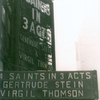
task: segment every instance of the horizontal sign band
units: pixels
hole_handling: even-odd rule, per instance
[[[60,99],[58,98],[65,99],[98,99],[98,93],[97,80],[97,76],[96,71],[76,71],[58,72],[48,72],[42,71],[42,72],[37,71],[31,72],[33,71],[29,71],[15,72],[11,71],[9,72],[0,72],[0,97],[3,99],[20,99],[18,98],[27,99]]]

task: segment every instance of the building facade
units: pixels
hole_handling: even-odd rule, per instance
[[[0,13],[1,11],[0,18],[0,58],[1,62],[0,60],[1,69],[0,67],[1,70],[5,70],[9,69],[9,65],[6,63],[10,63],[10,38],[11,34],[12,22],[12,8],[13,0],[0,0]]]
[[[0,45],[0,58],[2,67],[0,68],[3,70],[15,70],[13,71],[22,70],[55,70],[55,49],[54,34],[54,30],[53,11],[53,2],[50,0],[1,0],[0,3],[1,7],[0,9],[2,12],[2,14],[0,16],[0,34],[1,38]]]
[[[79,39],[77,43],[76,41],[76,54],[77,68],[79,70],[97,70],[98,83],[99,83],[100,83],[100,77],[99,79],[100,75],[100,60],[99,62],[100,58],[100,35],[98,33],[94,32],[96,34],[92,34],[92,32],[88,33],[84,33],[79,36]],[[100,95],[100,85],[98,84],[99,87],[98,86],[99,93],[99,97]]]

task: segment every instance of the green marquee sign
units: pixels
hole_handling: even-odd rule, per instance
[[[34,71],[36,72],[26,71],[28,72],[22,71],[24,72],[0,72],[0,97],[3,99],[17,99],[21,98],[22,99],[98,99],[98,93],[97,80],[97,76],[96,71],[80,71],[62,72],[44,72]]]

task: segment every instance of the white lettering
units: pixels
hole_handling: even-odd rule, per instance
[[[23,17],[23,20],[25,20],[23,27],[25,30],[28,29],[28,19],[25,17]]]
[[[0,90],[0,93],[3,98],[5,94],[5,90]]]
[[[60,73],[60,77],[61,75],[60,79],[64,79],[64,73]]]
[[[34,8],[32,8],[32,18],[34,21]]]
[[[82,76],[84,76],[84,72],[80,72],[81,76],[81,79],[85,78]]]
[[[21,60],[22,58],[22,60],[32,64],[34,65],[34,61],[32,57],[28,56],[22,52],[20,50],[19,52],[19,56]]]
[[[77,77],[78,73],[79,72],[74,72],[74,79],[78,79],[78,75]]]
[[[36,9],[36,21],[39,23],[41,23],[40,16],[40,11],[39,13]]]
[[[43,90],[43,93],[44,97],[73,97],[74,98],[79,97],[83,97],[84,95],[83,94],[83,90]]]
[[[69,73],[68,78],[69,79],[73,79],[72,73]]]
[[[31,33],[32,31],[35,35],[35,29],[33,21],[31,24],[30,31]]]
[[[78,86],[79,88],[83,88],[83,81],[78,81]]]
[[[42,12],[42,13],[46,13],[49,17],[50,15],[50,5],[49,4],[45,4],[43,1],[37,0],[26,0],[26,2],[30,4],[31,5],[32,5]]]
[[[91,79],[91,75],[90,72],[86,72],[86,79]]]
[[[14,73],[10,73],[10,78],[8,79],[13,80],[14,80]]]

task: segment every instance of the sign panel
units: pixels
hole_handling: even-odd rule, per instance
[[[21,66],[28,66],[28,70],[34,68],[36,70],[48,70],[50,67],[52,70],[52,55],[54,56],[52,52],[54,47],[52,47],[53,42],[51,41],[55,41],[52,39],[53,29],[53,20],[52,3],[51,1],[43,0],[20,0],[20,15],[21,21],[20,26],[20,30],[18,34],[18,49],[19,47],[18,54],[18,65]]]
[[[22,72],[0,72],[0,92],[0,97],[3,99],[20,99],[18,98],[25,99],[98,99],[98,93],[97,80],[97,76],[96,71],[85,71],[67,72],[27,72],[29,71],[25,72],[24,71]]]

